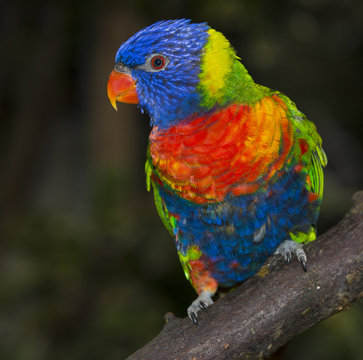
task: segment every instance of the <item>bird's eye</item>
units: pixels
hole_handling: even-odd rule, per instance
[[[161,70],[165,67],[166,63],[166,61],[164,57],[160,55],[154,55],[156,56],[152,57],[150,62],[151,66],[154,70]]]
[[[159,54],[154,54],[149,56],[146,60],[144,64],[137,66],[136,69],[141,70],[147,71],[152,73],[161,71],[165,69],[169,63],[169,58],[163,55]]]

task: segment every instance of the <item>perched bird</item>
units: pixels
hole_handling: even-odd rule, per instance
[[[186,276],[198,294],[197,299],[188,307],[187,314],[198,325],[197,312],[213,303],[212,298],[219,287],[231,287],[243,281],[258,271],[266,259],[273,254],[280,254],[289,262],[295,255],[306,272],[307,258],[302,245],[316,239],[316,225],[323,194],[323,167],[327,162],[321,139],[314,126],[286,95],[255,83],[226,38],[205,23],[193,23],[189,20],[160,21],[136,33],[117,50],[114,69],[110,75],[107,88],[110,102],[117,111],[116,101],[136,104],[150,115],[152,129],[150,134],[145,167],[148,191],[152,186],[157,210],[165,226],[174,238],[179,258]]]

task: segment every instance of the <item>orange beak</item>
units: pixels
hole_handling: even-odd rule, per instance
[[[116,101],[134,104],[138,104],[139,100],[136,91],[136,84],[132,76],[126,73],[113,70],[110,75],[108,80],[107,89],[108,96],[110,101],[112,105],[115,109],[117,111]]]

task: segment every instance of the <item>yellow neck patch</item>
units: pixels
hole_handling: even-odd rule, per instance
[[[237,57],[233,49],[230,45],[229,41],[225,38],[223,34],[213,29],[208,30],[209,35],[209,39],[205,47],[201,65],[202,71],[200,75],[200,87],[204,96],[202,105],[209,107],[212,101],[220,102],[224,94],[222,90],[224,88],[226,76],[230,73],[233,62]]]

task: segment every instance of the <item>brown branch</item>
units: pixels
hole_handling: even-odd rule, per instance
[[[340,311],[347,309],[363,296],[363,190],[353,195],[353,206],[342,221],[305,248],[308,258],[308,272],[304,273],[296,260],[288,266],[280,258],[271,257],[258,274],[245,282],[235,290],[219,300],[205,312],[201,312],[199,317],[200,323],[199,327],[194,326],[188,318],[180,319],[170,314],[166,314],[166,325],[157,337],[128,358],[129,360],[184,359],[192,360],[221,359],[258,359],[268,357],[295,336],[322,320]]]

